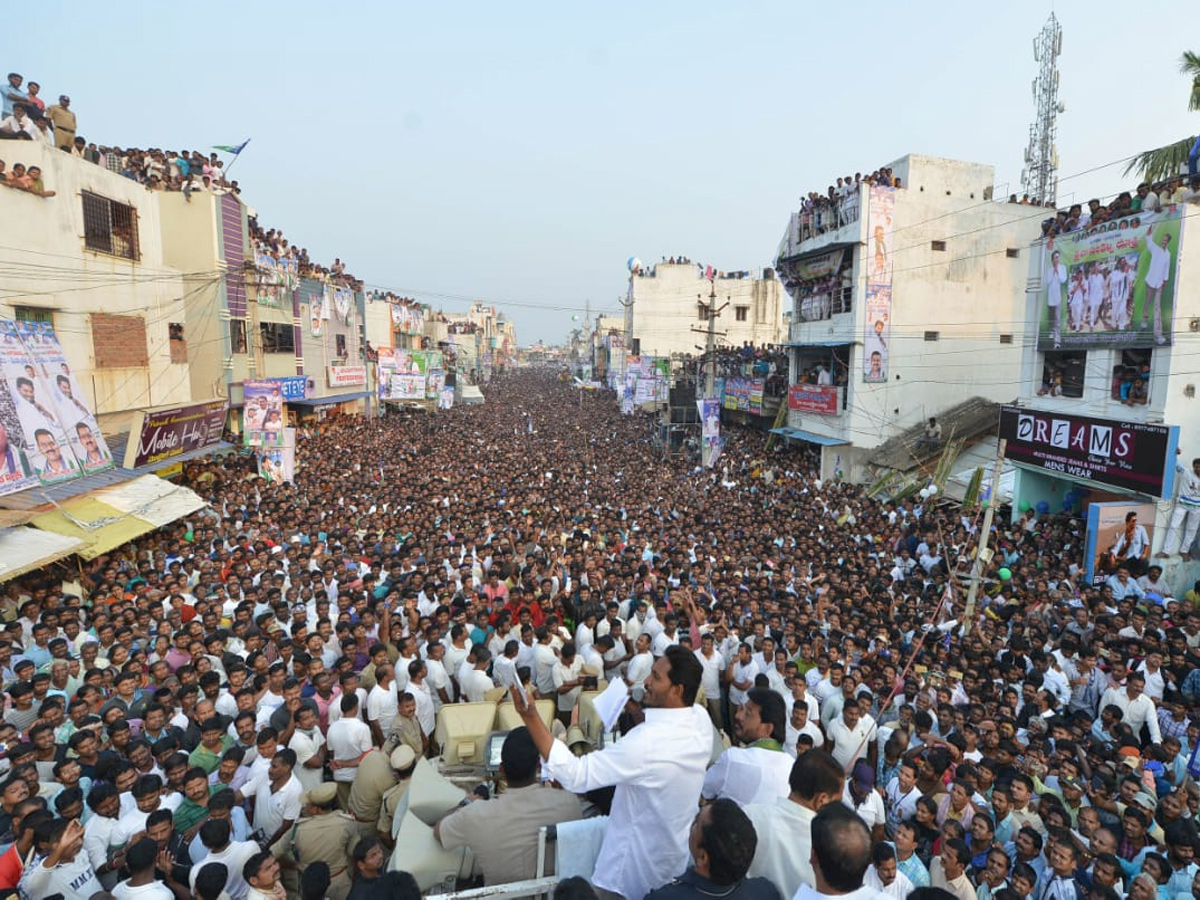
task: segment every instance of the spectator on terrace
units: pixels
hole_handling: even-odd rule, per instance
[[[41,86],[36,82],[31,81],[27,84],[29,113],[34,120],[42,118],[46,109],[44,101],[38,95]]]
[[[24,79],[19,73],[8,73],[8,85],[2,96],[2,107],[0,107],[0,115],[6,117],[12,115],[16,104],[27,104],[29,100],[28,95],[20,89]]]
[[[9,115],[0,120],[0,138],[9,139],[22,139],[31,140],[37,137],[37,129],[32,120],[28,115],[26,106],[22,104],[17,104]]]
[[[53,147],[55,140],[54,135],[48,119],[44,117],[40,117],[34,120],[35,126],[34,139]]]
[[[59,96],[59,103],[50,107],[47,111],[47,115],[53,126],[56,146],[62,150],[69,151],[74,141],[77,124],[75,113],[70,110],[70,97],[64,94]]]

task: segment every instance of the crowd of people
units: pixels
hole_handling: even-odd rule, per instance
[[[892,168],[882,167],[866,176],[859,173],[837,178],[836,185],[830,185],[824,193],[811,191],[800,201],[798,241],[804,241],[858,220],[860,212],[860,190],[863,184],[902,188],[902,179],[893,175]]]
[[[296,484],[262,482],[251,457],[233,454],[186,463],[183,479],[209,507],[76,568],[50,567],[5,585],[0,660],[5,706],[0,732],[0,886],[31,899],[87,900],[103,889],[114,896],[366,899],[374,890],[411,896],[412,880],[387,869],[395,813],[419,759],[437,754],[435,723],[444,705],[507,694],[524,724],[503,742],[504,792],[448,809],[434,832],[444,847],[470,845],[489,885],[532,875],[538,825],[601,811],[610,814],[591,884],[560,884],[562,896],[811,898],[932,897],[934,887],[962,900],[1168,900],[1200,890],[1195,854],[1200,794],[1186,768],[1200,731],[1200,601],[1174,597],[1159,579],[1138,593],[1120,576],[1094,588],[1084,579],[1084,521],[1067,513],[998,518],[978,608],[966,609],[963,582],[981,533],[977,514],[946,502],[871,499],[856,485],[822,481],[804,444],[765,450],[761,433],[728,428],[719,470],[700,471],[655,452],[643,423],[620,415],[611,393],[578,391],[532,373],[495,378],[483,404],[426,416],[334,419],[299,431]],[[560,738],[590,678],[624,684],[629,696],[616,741],[576,756]],[[553,698],[559,722],[548,730],[529,699]]]
[[[1141,182],[1133,192],[1123,191],[1106,204],[1095,198],[1089,200],[1086,205],[1074,204],[1064,209],[1059,209],[1054,217],[1048,218],[1042,222],[1043,237],[1053,237],[1078,231],[1084,231],[1101,223],[1142,212],[1157,212],[1166,206],[1184,203],[1200,203],[1200,176],[1191,175],[1188,179],[1181,175],[1154,182]],[[1009,203],[1024,203],[1016,199],[1016,195],[1011,195]]]

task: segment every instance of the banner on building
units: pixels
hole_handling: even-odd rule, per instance
[[[789,387],[788,404],[789,410],[801,412],[835,415],[839,412],[840,387],[828,385],[798,384]]]
[[[250,447],[283,447],[284,414],[284,398],[282,385],[275,380],[252,380],[243,382],[243,445]]]
[[[1086,576],[1089,584],[1095,587],[1100,585],[1117,571],[1131,554],[1135,559],[1147,558],[1153,542],[1155,515],[1155,505],[1148,503],[1118,501],[1091,503],[1088,508],[1086,547]]]
[[[403,400],[423,400],[425,396],[426,377],[419,373],[406,373],[397,372],[392,375],[390,399]]]
[[[765,384],[764,379],[726,378],[724,382],[723,407],[726,409],[762,413]]]
[[[1135,348],[1171,344],[1178,278],[1178,250],[1181,238],[1183,209],[1173,204],[1159,212],[1139,213],[1045,240],[1040,244],[1040,271],[1038,351],[1105,346]]]
[[[1176,449],[1178,445],[1179,427],[1126,422],[1013,407],[1001,407],[998,436],[1007,440],[1006,457],[1012,461],[1063,475],[1078,481],[1089,481],[1157,497],[1170,498],[1174,489]]]
[[[129,469],[171,461],[187,453],[217,445],[222,439],[228,407],[227,401],[219,400],[158,410],[149,410],[137,413],[132,425],[122,467]]]
[[[348,288],[334,287],[332,292],[333,306],[338,321],[344,325],[350,324],[353,318],[354,300],[354,292]]]
[[[325,330],[325,322],[331,318],[331,312],[332,300],[328,287],[324,287],[321,293],[316,293],[310,296],[310,328],[312,336],[317,337],[322,336]]]
[[[366,385],[366,365],[337,366],[332,365],[327,367],[327,381],[329,388]]]
[[[426,399],[438,400],[445,385],[445,375],[444,371],[438,370],[429,372],[426,377],[426,391],[425,395]]]
[[[64,429],[72,451],[85,474],[105,470],[114,465],[111,453],[91,411],[82,400],[82,393],[51,322],[16,322],[21,338],[33,358]]]
[[[840,249],[796,261],[790,262],[790,272],[797,280],[810,280],[827,277],[840,271],[843,257],[844,251]]]
[[[277,447],[263,447],[256,451],[260,476],[273,483],[294,483],[295,469],[295,428],[283,428],[283,444]]]
[[[290,301],[290,294],[299,285],[299,269],[298,260],[289,257],[277,258],[260,246],[255,252],[254,266],[255,272],[256,299],[260,305],[275,308],[281,308],[286,300]]]
[[[863,379],[869,383],[881,383],[887,381],[889,370],[890,322],[892,301],[893,217],[895,202],[895,187],[872,186],[869,193],[868,234],[865,261],[867,270],[866,303],[863,343]]]
[[[78,477],[86,471],[99,471],[113,466],[111,456],[90,409],[83,402],[73,373],[50,324],[0,320],[0,376],[4,385],[4,397],[0,404],[0,422],[3,426],[3,445],[0,449],[0,494],[12,493],[39,484],[55,484]]]

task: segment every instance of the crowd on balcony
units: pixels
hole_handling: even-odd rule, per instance
[[[363,291],[363,282],[346,271],[345,265],[338,257],[328,268],[310,260],[307,249],[298,247],[287,239],[280,229],[263,230],[254,216],[249,218],[250,235],[256,255],[263,254],[280,265],[294,260],[299,276],[335,286],[349,288],[357,292]]]
[[[1042,221],[1042,233],[1046,238],[1088,229],[1098,224],[1138,213],[1157,212],[1167,206],[1184,203],[1200,203],[1200,176],[1185,177],[1181,175],[1154,182],[1141,182],[1133,192],[1123,191],[1106,204],[1095,198],[1088,201],[1086,208],[1081,204],[1074,204],[1067,208],[1058,210],[1055,216]],[[1010,198],[1009,203],[1019,203],[1013,194]]]
[[[860,173],[850,176],[838,177],[835,185],[830,185],[825,193],[813,191],[801,198],[799,225],[799,240],[803,241],[858,220],[860,202],[859,197],[862,184],[902,188],[901,179],[894,176],[891,168],[883,167],[865,176]]]
[[[669,256],[663,255],[660,261],[660,265],[667,265],[692,266],[696,268],[698,277],[720,280],[741,280],[755,277],[755,273],[749,270],[721,270],[711,266],[693,262],[690,258],[683,256]],[[638,261],[631,270],[634,275],[645,277],[657,277],[657,266],[645,266]]]

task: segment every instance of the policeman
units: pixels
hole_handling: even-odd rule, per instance
[[[331,879],[327,894],[328,900],[345,900],[351,886],[350,857],[360,835],[353,817],[336,810],[337,798],[337,783],[328,782],[317,786],[301,797],[305,815],[293,828],[292,839],[293,851],[301,873],[310,864],[320,861],[328,865]]]

